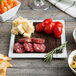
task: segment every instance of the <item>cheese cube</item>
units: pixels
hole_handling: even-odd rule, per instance
[[[20,34],[23,34],[25,32],[23,28],[22,29],[22,24],[21,24],[17,26],[17,32],[18,30]]]
[[[28,20],[23,26],[23,29],[28,32],[33,33],[34,33],[34,26],[31,25],[31,22],[30,24]]]
[[[14,34],[18,35],[18,32],[16,27],[13,27],[11,31],[12,34]]]
[[[31,33],[29,33],[25,32],[23,35],[23,37],[30,38],[31,37]]]
[[[29,19],[29,23],[33,26],[33,22],[30,20]]]
[[[29,25],[27,30],[32,33],[34,33],[34,29],[35,31],[34,26],[30,25]]]
[[[18,25],[19,20],[24,19],[21,17],[19,17],[13,21],[13,25],[14,27],[18,26]]]
[[[23,17],[19,17],[13,21],[13,26],[16,27],[20,24],[25,24],[26,21],[27,23],[27,19],[24,19]]]
[[[22,26],[25,31],[28,32],[27,30],[28,26],[29,25],[25,24]]]
[[[31,33],[34,33],[34,29],[33,22],[27,19],[22,17],[19,17],[13,21],[13,26],[17,29],[15,30],[10,31],[15,33],[13,34],[19,34],[17,33],[23,34],[24,32],[24,35],[22,36],[27,37],[29,38],[31,35]]]

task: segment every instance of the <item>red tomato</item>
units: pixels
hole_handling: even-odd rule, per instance
[[[52,33],[54,31],[55,23],[53,22],[51,23],[52,27]]]
[[[54,35],[57,39],[58,38],[61,36],[62,32],[62,28],[57,26],[55,26],[54,29]]]
[[[55,23],[55,26],[59,26],[59,27],[63,28],[63,24],[60,22],[58,21],[53,23]]]
[[[45,26],[44,27],[44,23],[39,23],[41,24],[37,24],[36,27],[36,31],[38,32],[42,32]]]
[[[46,19],[42,22],[46,25],[48,25],[48,24],[53,22],[54,21],[50,18],[48,19]]]
[[[47,34],[51,34],[53,30],[53,23],[49,23],[46,27],[45,25],[44,32]]]

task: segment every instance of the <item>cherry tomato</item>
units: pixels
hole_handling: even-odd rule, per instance
[[[46,25],[44,26],[48,25],[48,24],[53,22],[54,21],[50,18],[48,19],[46,19],[42,22]]]
[[[54,29],[53,33],[54,31],[54,35],[57,39],[58,38],[61,36],[62,32],[62,28],[57,26],[56,27],[55,25]]]
[[[53,23],[49,23],[46,27],[45,25],[44,32],[47,34],[51,34],[53,30]]]
[[[53,22],[51,23],[52,27],[52,33],[53,33],[55,25],[55,23]]]
[[[60,22],[58,21],[53,23],[55,23],[55,26],[59,26],[59,27],[63,28],[63,24]]]
[[[36,27],[36,31],[38,32],[42,32],[45,26],[44,23],[39,23],[41,24],[37,24]]]

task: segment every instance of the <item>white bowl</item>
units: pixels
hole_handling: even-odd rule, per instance
[[[21,4],[19,1],[18,1],[20,4],[16,6],[11,9],[0,15],[0,21],[3,22],[4,22],[14,16],[17,12]]]
[[[76,72],[71,66],[71,64],[73,60],[73,58],[76,54],[76,50],[75,50],[72,52],[71,53],[68,58],[68,64],[71,70],[76,74]]]
[[[76,43],[76,27],[73,32],[73,37]]]

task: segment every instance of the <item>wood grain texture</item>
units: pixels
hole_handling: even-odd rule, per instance
[[[50,6],[48,10],[40,10],[38,11],[30,9],[30,6],[29,8],[28,4],[30,0],[18,0],[22,3],[20,8],[16,15],[12,18],[7,21],[12,21],[13,20],[19,16],[23,16],[23,17],[33,20],[31,19],[35,20],[39,19],[37,20],[42,19],[50,18],[50,17],[55,20],[61,20],[70,21],[74,21],[72,22],[76,21],[76,20],[67,14],[63,12],[50,3],[49,2]]]
[[[8,55],[9,46],[10,42],[10,35],[11,35],[10,31],[12,26],[11,21],[16,18],[16,17],[21,16],[31,19],[43,19],[52,17],[50,18],[54,19],[58,19],[62,20],[62,19],[66,21],[66,39],[68,42],[67,46],[68,56],[75,48],[76,50],[76,43],[75,43],[72,35],[73,31],[73,30],[76,26],[76,22],[75,22],[76,20],[71,17],[58,9],[55,6],[51,5],[50,4],[50,8],[46,11],[34,11],[29,8],[28,5],[29,0],[19,0],[23,3],[22,4],[19,11],[18,11],[17,15],[10,19],[4,23],[0,23],[0,53],[7,55]],[[9,61],[13,64],[13,68],[8,68],[7,72],[7,76],[76,76],[70,69],[68,66],[67,59],[67,58],[65,59],[55,59],[50,63],[44,62],[43,59],[14,59],[11,61]]]
[[[55,59],[50,63],[44,62],[43,59],[12,59],[14,60],[10,61],[13,65],[13,68],[9,68],[7,71],[7,76],[36,76],[34,75],[41,76],[52,76],[50,75],[57,76],[75,76],[68,66],[67,59]],[[9,48],[10,38],[10,34],[11,36],[10,32],[11,28],[11,24],[10,22],[6,22],[4,23],[0,23],[0,53],[7,55],[8,53],[8,48],[9,50],[8,46]],[[76,50],[76,45],[73,39],[72,34],[73,30],[76,26],[76,22],[66,22],[66,39],[68,42],[67,46],[68,54],[69,56],[70,52],[72,52],[75,48]]]

